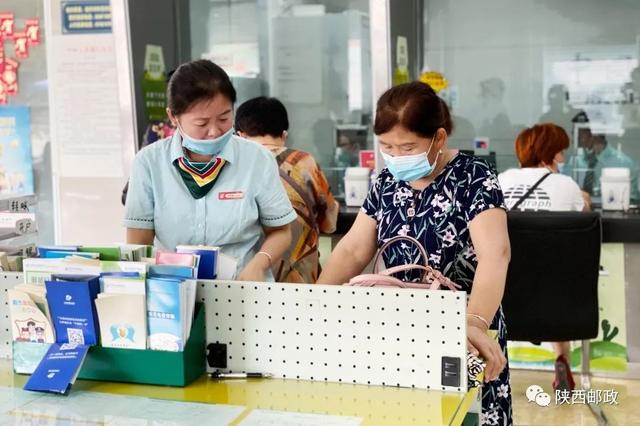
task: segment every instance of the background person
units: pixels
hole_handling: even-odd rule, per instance
[[[565,158],[564,151],[570,146],[569,137],[562,127],[551,123],[535,125],[521,132],[516,139],[515,148],[521,168],[507,170],[498,176],[505,198],[505,202],[508,208],[524,211],[578,211],[589,210],[588,197],[570,177],[559,173],[564,165]],[[556,355],[555,365],[555,379],[553,383],[554,390],[574,390],[575,384],[570,367],[570,342],[551,342]]]
[[[292,242],[280,263],[273,269],[277,282],[306,283],[316,283],[320,269],[318,248],[320,233],[331,233],[335,231],[339,205],[333,196],[326,178],[314,158],[308,153],[286,147],[289,125],[286,107],[276,98],[259,97],[247,101],[237,108],[235,126],[239,135],[258,143],[270,151],[275,157],[279,166],[281,179],[288,196],[298,215],[297,220],[292,225]]]

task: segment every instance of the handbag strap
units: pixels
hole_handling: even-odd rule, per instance
[[[546,178],[552,174],[551,172],[548,172],[535,182],[533,186],[531,186],[527,192],[512,206],[510,210],[516,210],[533,192]]]
[[[392,244],[398,241],[408,241],[417,246],[424,261],[424,265],[414,265],[411,267],[422,266],[423,268],[428,266],[428,256],[426,250],[418,240],[412,237],[399,235],[391,238],[384,243],[379,249],[373,264],[373,272],[378,274],[378,266],[383,254],[388,247]],[[424,281],[428,272],[425,270],[421,278],[421,281]]]
[[[390,276],[396,273],[411,270],[420,269],[424,271],[422,283],[431,285],[430,289],[437,290],[441,285],[455,291],[461,289],[462,287],[443,275],[441,272],[436,270],[429,266],[415,265],[399,265],[401,266],[392,267],[380,272],[380,275]]]

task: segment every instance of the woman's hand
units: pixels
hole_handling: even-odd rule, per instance
[[[237,280],[241,281],[245,281],[262,282],[265,280],[265,271],[262,269],[250,263],[241,271],[237,279]]]
[[[258,253],[245,267],[240,273],[237,278],[237,280],[242,281],[248,281],[261,282],[265,281],[265,277],[266,273],[270,266],[269,259],[265,256]]]
[[[486,365],[484,372],[484,382],[496,380],[504,369],[506,365],[506,359],[499,344],[495,339],[491,338],[483,328],[476,325],[468,324],[467,329],[468,350],[475,355],[478,355],[485,361]]]

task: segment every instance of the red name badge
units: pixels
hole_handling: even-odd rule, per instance
[[[218,195],[219,200],[230,200],[241,199],[244,197],[244,193],[241,191],[232,191],[230,192],[220,192]]]

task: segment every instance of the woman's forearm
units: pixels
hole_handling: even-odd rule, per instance
[[[280,227],[266,231],[265,239],[258,252],[263,252],[268,253],[271,257],[270,261],[274,266],[278,263],[289,247],[291,243],[292,237],[290,226],[286,225],[287,226]],[[257,253],[253,258],[262,257],[268,257]]]
[[[484,318],[490,325],[501,303],[504,292],[506,278],[509,261],[508,253],[504,253],[504,255],[484,260],[478,263],[467,309],[467,313],[479,315]]]
[[[155,232],[153,229],[143,229],[127,228],[126,233],[126,240],[128,244],[152,245],[154,244]]]
[[[372,256],[367,257],[365,256],[359,258],[357,252],[349,249],[347,245],[340,242],[333,251],[317,282],[319,284],[343,284],[347,282],[353,277],[361,273],[370,261]]]
[[[376,252],[377,248],[376,227],[376,221],[361,211],[357,216],[349,232],[342,238],[333,251],[317,282],[319,284],[343,284],[362,272]]]

